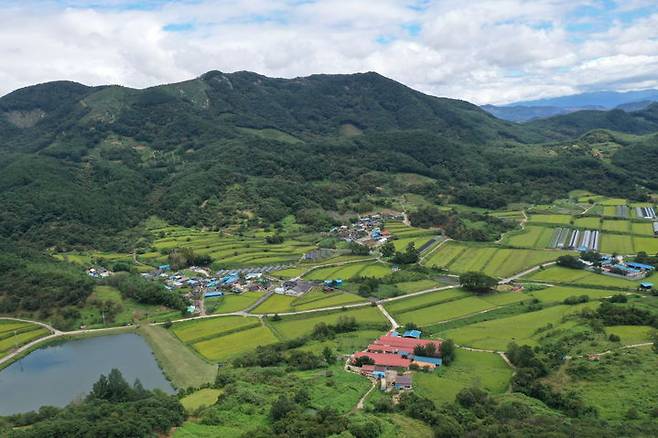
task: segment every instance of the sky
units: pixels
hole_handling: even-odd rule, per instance
[[[191,79],[213,69],[228,72],[247,70],[274,77],[294,77],[320,73],[348,73],[374,71],[428,94],[463,99],[479,104],[498,104],[591,91],[658,88],[658,0],[452,0],[177,0],[0,0],[0,96],[27,85],[55,80],[73,80],[89,85],[116,84],[139,88]]]

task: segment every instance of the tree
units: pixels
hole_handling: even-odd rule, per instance
[[[357,358],[353,361],[353,365],[360,367],[364,365],[374,365],[375,363],[373,359],[368,356],[361,356]]]
[[[394,242],[388,241],[382,245],[380,249],[380,251],[383,257],[388,258],[394,256],[395,252],[395,247],[393,243]]]
[[[454,361],[456,348],[453,339],[446,339],[441,343],[440,352],[443,364],[448,366]]]
[[[466,289],[474,292],[481,293],[489,293],[497,286],[498,282],[495,278],[491,277],[479,272],[467,272],[459,276],[460,284]]]
[[[400,252],[396,252],[394,258],[393,256],[392,262],[398,264],[412,264],[417,262],[419,258],[419,254],[418,250],[416,250],[414,242],[409,242],[404,253]]]
[[[351,242],[349,246],[350,251],[353,255],[366,256],[370,254],[370,250],[368,246],[359,244],[360,243],[355,242]]]
[[[277,421],[284,418],[289,414],[297,409],[297,406],[294,402],[284,395],[281,395],[277,400],[272,403],[270,410],[270,417],[273,421]]]
[[[583,269],[586,265],[576,257],[571,255],[561,255],[556,260],[557,265],[560,266],[569,268],[574,269]]]
[[[336,357],[334,353],[331,349],[331,348],[327,346],[323,349],[322,354],[323,357],[327,364],[330,365],[334,364],[336,361]]]

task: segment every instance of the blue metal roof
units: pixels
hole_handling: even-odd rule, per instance
[[[410,337],[415,338],[417,339],[421,337],[422,332],[418,330],[409,330],[404,332],[403,337]]]
[[[204,295],[205,298],[220,297],[224,295],[224,293],[219,291],[214,291],[216,292],[206,292]]]
[[[656,268],[655,267],[651,265],[634,262],[627,262],[626,265],[630,266],[630,267],[639,269],[648,270],[653,270]]]
[[[651,288],[655,285],[653,283],[649,282],[644,282],[640,283],[641,286],[645,288]]]
[[[419,356],[414,356],[414,361],[429,363],[439,366],[442,365],[442,359],[440,358],[431,357]]]

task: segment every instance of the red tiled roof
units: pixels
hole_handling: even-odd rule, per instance
[[[366,356],[370,357],[374,361],[376,365],[380,365],[390,367],[399,367],[406,368],[410,365],[411,361],[408,359],[403,358],[396,354],[373,353],[369,352],[358,352],[354,354],[355,358]]]
[[[373,365],[364,365],[361,367],[361,371],[364,372],[371,372],[375,370],[375,366]]]
[[[396,353],[400,350],[398,348],[387,345],[379,344],[370,344],[367,348],[368,351],[375,352],[392,353]]]
[[[428,344],[434,343],[440,351],[441,341],[435,340],[426,340],[410,338],[406,338],[391,336],[385,335],[387,336],[382,336],[373,343],[387,346],[399,348],[409,348],[412,350],[416,345],[420,345],[424,346]]]

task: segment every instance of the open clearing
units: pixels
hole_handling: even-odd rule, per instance
[[[191,413],[200,408],[213,405],[217,400],[222,391],[210,388],[204,388],[184,397],[180,400],[187,413]]]
[[[562,318],[566,315],[578,312],[584,308],[595,308],[597,303],[588,303],[580,305],[568,306],[561,305],[510,317],[492,320],[474,324],[442,332],[438,331],[441,338],[453,338],[457,343],[471,347],[504,351],[509,343],[513,341],[520,345],[526,344],[532,346],[537,345],[536,330],[551,324],[555,327],[559,326],[568,327],[570,323],[561,323]]]
[[[510,368],[498,354],[475,352],[463,350],[457,350],[455,360],[450,366],[442,367],[434,373],[414,372],[414,391],[420,395],[428,398],[439,404],[454,401],[457,394],[462,389],[475,386],[495,394],[505,392],[513,372]]]

